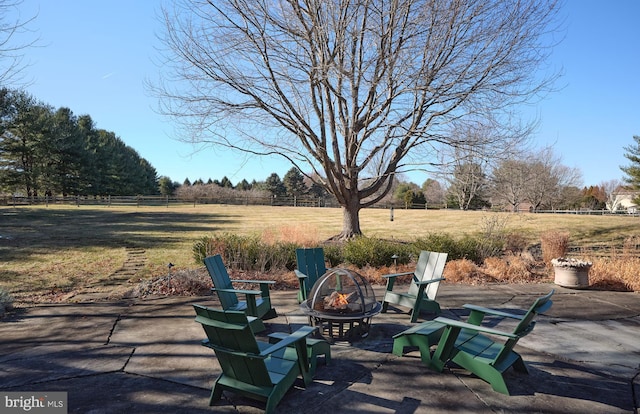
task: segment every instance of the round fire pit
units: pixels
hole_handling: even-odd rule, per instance
[[[367,280],[356,272],[348,269],[336,268],[329,271],[319,278],[312,288],[307,300],[302,302],[301,307],[302,311],[309,316],[310,325],[319,327],[322,335],[333,341],[338,340],[353,340],[366,337],[369,332],[371,318],[380,312],[381,304],[376,300],[374,292]]]

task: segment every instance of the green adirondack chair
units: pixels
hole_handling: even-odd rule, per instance
[[[299,282],[298,302],[301,303],[308,298],[306,297],[315,283],[319,278],[327,272],[323,248],[301,248],[296,250],[297,269],[294,270]]]
[[[312,377],[310,371],[311,363],[307,351],[306,338],[314,332],[316,328],[305,326],[274,344],[256,340],[245,314],[239,311],[227,311],[209,308],[199,305],[193,305],[197,316],[195,320],[202,325],[207,336],[202,345],[214,350],[222,371],[221,375],[215,381],[212,389],[209,406],[221,399],[223,391],[230,391],[255,400],[266,402],[265,413],[272,413],[277,405],[300,376],[305,386],[311,383]]]
[[[409,272],[384,275],[382,276],[387,279],[387,284],[382,306],[382,313],[386,312],[390,304],[411,308],[410,314],[412,323],[416,322],[421,311],[425,311],[433,313],[437,315],[441,313],[441,309],[436,299],[435,301],[440,281],[445,280],[442,276],[446,262],[448,254],[436,252],[421,251],[415,272]],[[410,285],[407,292],[402,292],[394,291],[394,286],[397,276],[413,275]]]
[[[524,361],[514,348],[520,338],[530,333],[534,329],[536,315],[544,312],[551,308],[552,304],[551,298],[554,293],[554,289],[548,294],[537,299],[524,315],[519,315],[497,310],[470,305],[463,306],[471,311],[466,323],[441,317],[436,318],[434,322],[444,324],[445,327],[437,347],[431,360],[431,367],[441,372],[446,362],[450,361],[469,371],[490,384],[495,391],[510,395],[504,377],[504,372],[511,367],[520,372],[528,373],[528,369]],[[480,326],[486,314],[504,318],[510,318],[519,321],[511,333],[497,329]]]
[[[223,310],[234,311],[241,311],[249,315],[263,320],[270,319],[277,317],[277,313],[271,304],[269,285],[274,284],[276,281],[254,280],[231,280],[220,254],[204,258],[205,265],[212,280],[214,286],[212,290],[216,292],[222,306]],[[232,282],[241,283],[259,284],[260,290],[234,289]],[[238,294],[245,295],[245,300],[241,302],[238,298]]]

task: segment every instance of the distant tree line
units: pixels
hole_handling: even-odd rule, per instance
[[[96,128],[90,115],[75,116],[69,108],[62,107],[57,109],[39,101],[24,91],[1,88],[0,93],[0,192],[7,194],[20,194],[30,197],[61,195],[105,196],[110,195],[149,195],[158,194],[159,188],[157,173],[154,167],[112,132]]]
[[[596,186],[580,187],[580,171],[563,165],[548,149],[535,155],[530,154],[522,157],[503,160],[489,171],[485,171],[480,163],[461,162],[438,174],[439,180],[429,178],[420,186],[412,182],[396,178],[393,191],[377,203],[402,208],[450,208],[466,210],[489,209],[501,211],[526,211],[585,209],[595,210],[608,209],[614,194],[622,188],[617,179]],[[257,197],[278,199],[283,197],[314,198],[333,198],[326,191],[306,178],[297,168],[292,167],[282,179],[274,172],[264,180],[248,182],[244,179],[234,186],[228,177],[205,181],[198,179],[192,183],[188,178],[182,183],[173,182],[167,177],[160,177],[160,193],[184,199]]]
[[[279,198],[335,198],[308,175],[293,167],[282,177],[274,172],[263,181],[248,181],[244,179],[234,185],[227,176],[205,182],[200,178],[191,183],[188,178],[181,184],[165,176],[159,178],[154,167],[112,132],[96,128],[89,115],[75,116],[69,108],[54,108],[37,100],[24,91],[1,88],[0,93],[0,193],[24,195],[30,197],[61,195],[103,196],[156,195],[175,196],[183,199],[244,197],[248,196]],[[626,147],[626,156],[632,164],[621,169],[628,175],[626,188],[618,180],[581,188],[581,177],[578,170],[566,167],[549,149],[501,160],[492,166],[461,156],[428,179],[420,186],[398,175],[394,178],[393,189],[378,202],[405,208],[425,208],[488,209],[520,212],[524,206],[531,211],[573,209],[612,209],[615,193],[625,188],[635,190],[640,187],[640,138],[634,135],[635,146]]]
[[[201,179],[197,179],[192,183],[187,177],[182,184],[172,181],[169,177],[163,176],[159,178],[159,189],[161,194],[169,196],[176,196],[184,199],[245,197],[248,191],[257,197],[269,197],[276,198],[281,197],[315,198],[328,197],[328,193],[320,186],[307,179],[297,168],[292,167],[285,175],[282,180],[277,173],[273,173],[263,181],[253,180],[250,184],[245,178],[234,186],[230,179],[225,176],[220,180],[210,178],[205,182]]]

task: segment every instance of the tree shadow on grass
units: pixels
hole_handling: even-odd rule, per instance
[[[240,216],[230,214],[222,216],[218,215],[173,211],[160,212],[156,211],[142,211],[78,210],[55,210],[40,209],[36,210],[20,210],[17,214],[5,215],[0,226],[0,234],[6,237],[0,238],[0,260],[8,261],[15,260],[23,260],[31,254],[40,254],[44,251],[54,253],[63,252],[69,249],[93,247],[135,247],[152,248],[179,242],[193,234],[194,239],[204,233],[213,232],[230,223],[239,222]]]

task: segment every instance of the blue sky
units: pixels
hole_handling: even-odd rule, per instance
[[[77,115],[89,114],[99,128],[112,131],[153,165],[159,174],[177,181],[227,177],[235,184],[241,180],[263,180],[274,171],[282,177],[292,167],[280,159],[249,158],[233,153],[210,149],[195,153],[193,147],[174,140],[172,127],[166,119],[154,112],[156,101],[145,91],[144,80],[157,76],[158,69],[153,62],[160,45],[155,35],[163,30],[157,16],[161,0],[132,1],[128,0],[95,1],[91,0],[25,0],[20,9],[23,16],[39,15],[30,27],[38,33],[41,47],[26,50],[26,58],[31,64],[23,74],[32,82],[26,89],[36,98],[55,107],[68,107]],[[624,155],[624,146],[633,145],[633,135],[640,135],[640,31],[636,28],[640,14],[640,0],[595,1],[591,0],[567,0],[563,12],[566,17],[566,38],[554,49],[551,66],[565,70],[559,85],[563,88],[537,104],[535,108],[523,108],[523,117],[530,117],[532,111],[540,116],[541,124],[534,138],[537,146],[552,145],[564,165],[577,168],[582,172],[584,185],[588,186],[623,177],[620,166],[629,164]],[[419,185],[429,177],[423,173],[407,177]]]

